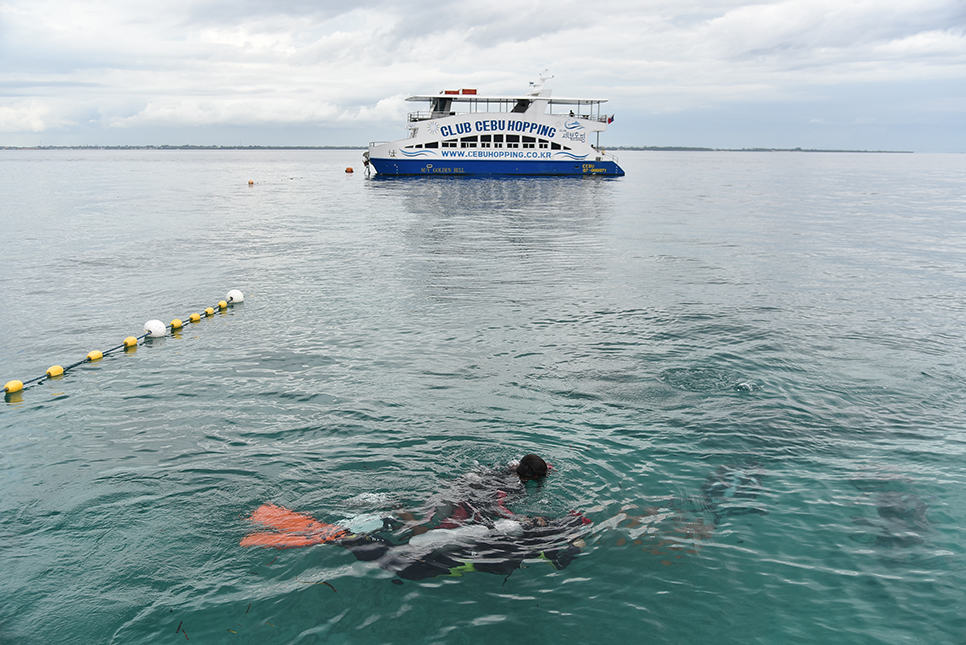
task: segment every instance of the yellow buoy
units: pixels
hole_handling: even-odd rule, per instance
[[[192,323],[196,323],[200,321],[200,315],[197,313],[192,313],[189,317],[189,321]]]
[[[123,342],[124,347],[127,348],[136,347],[138,341],[136,337],[130,336],[125,338]]]
[[[223,310],[227,308],[228,305],[226,301],[223,300],[218,302],[218,307]]]
[[[214,313],[214,309],[211,307],[209,307],[205,309],[205,315],[208,316],[212,316]]]
[[[102,352],[97,350],[92,350],[94,351],[89,352],[86,357],[88,361],[94,361],[99,360],[104,357]]]
[[[63,367],[59,365],[54,365],[49,368],[46,372],[47,377],[51,378],[63,375],[64,371]]]
[[[172,330],[180,329],[183,325],[183,322],[179,319],[176,318],[171,321],[170,325]]]
[[[23,382],[18,380],[11,380],[5,384],[4,391],[7,393],[13,393],[20,392],[23,388]]]

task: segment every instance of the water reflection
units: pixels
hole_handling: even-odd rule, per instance
[[[401,208],[412,217],[391,223],[408,246],[409,278],[419,289],[435,299],[535,297],[548,294],[547,285],[558,283],[560,287],[592,278],[603,269],[603,234],[613,211],[615,182],[573,177],[523,178],[406,179],[371,179],[365,187],[377,196],[391,200],[395,209]],[[541,281],[539,293],[524,295],[513,290]]]

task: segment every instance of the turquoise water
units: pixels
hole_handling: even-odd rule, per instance
[[[5,151],[0,154],[0,344],[0,381],[32,379],[141,332],[145,320],[184,318],[241,288],[246,302],[193,326],[29,387],[0,406],[0,643],[145,643],[190,641],[205,643],[478,643],[518,637],[549,642],[756,643],[963,643],[966,639],[963,520],[966,515],[966,157],[959,155],[624,152],[622,180],[563,178],[383,180],[342,172],[361,163],[360,151]],[[506,578],[482,573],[394,585],[394,576],[331,545],[281,551],[239,548],[251,511],[271,501],[326,520],[417,505],[460,473],[536,451],[555,464],[555,474],[519,511],[555,514],[579,509],[595,520],[583,553],[565,570],[536,561]],[[739,483],[755,477],[754,498],[707,499],[709,477]],[[644,513],[674,508],[663,522]]]

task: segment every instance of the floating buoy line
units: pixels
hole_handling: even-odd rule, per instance
[[[160,320],[150,320],[146,322],[143,329],[145,333],[140,336],[130,336],[124,339],[122,344],[103,351],[93,350],[82,360],[66,366],[56,365],[50,367],[43,376],[24,381],[18,380],[8,381],[4,386],[4,392],[8,399],[10,395],[15,395],[23,391],[26,386],[61,376],[66,372],[85,363],[90,363],[101,359],[105,356],[119,350],[129,350],[137,347],[140,342],[147,338],[165,337],[169,332],[174,333],[183,328],[185,322],[175,317],[167,326]],[[207,318],[214,316],[216,309],[223,312],[227,308],[244,302],[244,294],[238,290],[231,290],[226,294],[226,298],[218,302],[215,307],[208,307],[201,313],[193,313],[188,316],[188,323],[199,323],[203,317]]]

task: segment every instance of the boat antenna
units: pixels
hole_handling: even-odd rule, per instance
[[[546,81],[552,79],[554,76],[550,73],[548,69],[544,69],[539,75],[539,80],[530,83],[531,94],[538,94],[542,90],[544,85]]]

